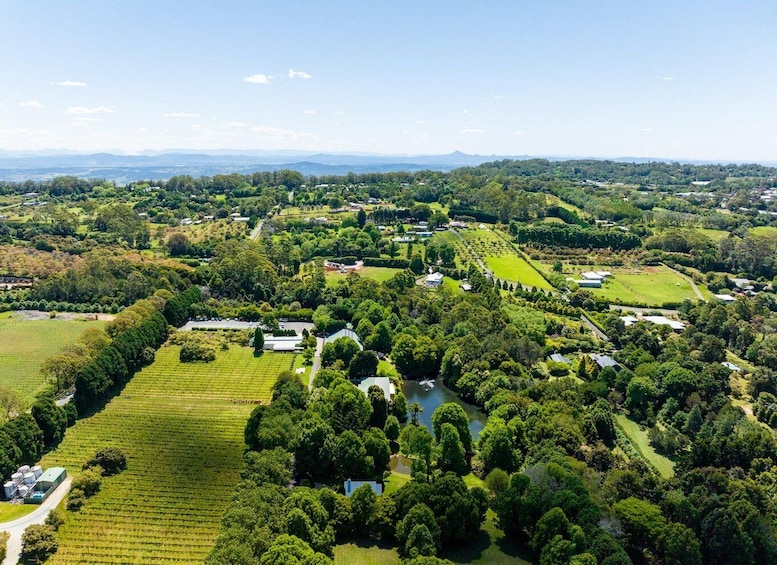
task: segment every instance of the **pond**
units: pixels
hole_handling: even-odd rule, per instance
[[[426,386],[417,381],[405,381],[401,389],[407,400],[408,405],[413,402],[417,402],[423,407],[423,411],[419,416],[419,423],[425,426],[432,432],[432,416],[436,408],[442,404],[449,402],[454,402],[463,408],[469,419],[469,426],[473,439],[477,439],[485,424],[487,418],[486,414],[479,410],[474,406],[461,400],[457,395],[443,384],[441,379],[435,379],[433,388]]]

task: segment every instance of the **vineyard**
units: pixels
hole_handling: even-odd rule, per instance
[[[258,400],[270,401],[270,388],[280,371],[291,369],[294,355],[268,354],[255,358],[251,349],[234,346],[220,352],[213,363],[183,365],[178,361],[179,346],[166,346],[158,351],[156,361],[136,375],[120,395],[94,416],[80,421],[68,431],[63,443],[41,461],[44,467],[64,465],[72,475],[76,473],[86,459],[101,447],[114,446],[124,451],[128,458],[128,469],[119,475],[104,480],[102,490],[77,513],[67,513],[65,523],[58,532],[59,549],[49,563],[189,563],[202,562],[215,541],[221,515],[229,502],[239,478],[245,421]]]
[[[1,314],[0,319],[0,386],[7,386],[19,392],[26,401],[31,401],[39,388],[46,383],[38,372],[42,363],[49,357],[59,352],[65,345],[76,342],[86,328],[91,327],[103,328],[104,323],[100,321],[62,320],[24,320],[13,318],[8,314]]]

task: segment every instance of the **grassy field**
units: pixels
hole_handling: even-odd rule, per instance
[[[13,317],[8,313],[0,315],[0,386],[6,386],[18,391],[28,401],[32,401],[36,392],[46,383],[39,373],[40,365],[49,357],[55,354],[65,345],[76,342],[86,328],[92,327],[103,328],[105,322],[97,321],[67,320],[24,320]]]
[[[11,504],[3,501],[0,505],[0,523],[5,522],[12,521],[27,515],[37,508],[39,508],[35,505],[29,504]]]
[[[752,233],[757,235],[774,237],[777,236],[777,227],[771,226],[757,226],[759,227],[754,227],[749,230],[751,234]]]
[[[696,301],[698,299],[691,286],[686,280],[666,267],[661,265],[636,268],[623,268],[599,266],[574,266],[574,272],[567,265],[564,275],[579,278],[581,272],[604,270],[609,271],[614,275],[606,280],[602,288],[586,288],[594,294],[614,303],[619,303],[652,306],[658,307],[667,302],[681,302],[686,298]],[[543,268],[550,269],[549,265],[543,264]]]
[[[401,270],[387,267],[364,267],[357,271],[360,277],[373,279],[379,282],[383,282],[390,279]],[[331,286],[346,279],[348,275],[334,271],[327,271],[326,276],[327,284]]]
[[[629,419],[624,414],[618,414],[613,416],[617,425],[623,432],[627,436],[629,440],[658,471],[663,478],[671,478],[674,474],[674,463],[669,459],[657,453],[650,444],[646,432],[635,422]]]
[[[161,348],[154,363],[137,374],[121,393],[101,411],[71,428],[60,446],[41,461],[44,467],[59,465],[66,467],[71,474],[76,473],[87,458],[101,447],[112,446],[124,451],[128,458],[128,469],[119,475],[104,480],[102,490],[77,513],[65,513],[65,522],[58,534],[59,550],[49,563],[58,564],[87,563],[145,563],[166,564],[201,563],[214,543],[221,517],[232,496],[242,463],[244,425],[254,405],[245,401],[269,400],[271,386],[278,374],[292,366],[295,356],[288,354],[266,354],[256,359],[251,349],[232,346],[228,351],[219,351],[217,359],[209,364],[179,364],[177,345]]]

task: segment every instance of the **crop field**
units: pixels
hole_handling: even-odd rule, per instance
[[[124,450],[128,459],[128,469],[116,476],[104,479],[101,491],[77,513],[65,513],[65,523],[58,533],[59,550],[49,562],[56,564],[89,563],[136,563],[177,564],[202,562],[215,541],[222,513],[228,505],[238,480],[242,461],[244,424],[255,405],[246,401],[270,400],[270,388],[280,371],[291,369],[295,355],[267,353],[256,359],[251,349],[234,346],[219,352],[213,363],[184,365],[178,362],[178,346],[160,348],[154,363],[137,374],[121,393],[101,411],[71,428],[60,446],[41,461],[44,467],[62,465],[75,475],[86,459],[101,447],[110,446]]]
[[[551,289],[552,287],[529,263],[520,256],[510,243],[489,229],[471,229],[462,232],[462,236],[469,244],[472,250],[479,255],[497,279],[541,289]]]
[[[27,402],[32,401],[36,392],[46,383],[39,373],[40,365],[49,357],[55,354],[65,345],[76,342],[86,328],[93,327],[104,328],[104,321],[94,321],[46,319],[42,320],[27,320],[16,318],[7,313],[0,315],[0,386],[7,386],[19,392]]]

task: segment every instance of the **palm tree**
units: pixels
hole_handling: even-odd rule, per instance
[[[423,410],[423,406],[417,402],[413,402],[408,405],[408,410],[411,415],[411,423],[414,425],[418,425],[418,416]]]

